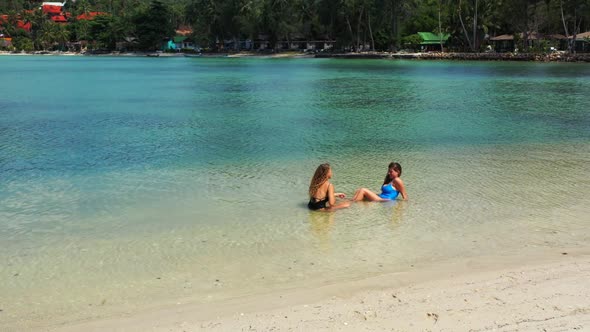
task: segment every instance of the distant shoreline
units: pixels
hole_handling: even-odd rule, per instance
[[[262,58],[329,58],[352,59],[399,59],[422,60],[447,60],[470,61],[516,61],[539,62],[590,62],[590,54],[587,53],[571,55],[560,52],[548,54],[518,53],[442,53],[438,52],[420,53],[401,53],[379,52],[345,53],[313,53],[291,52],[267,53],[248,52],[228,53],[204,53],[200,54],[178,53],[125,52],[125,53],[116,52],[101,54],[97,54],[70,52],[50,52],[16,53],[4,51],[0,51],[0,55],[25,56],[80,56],[103,57],[202,57],[226,57],[239,58],[243,57]]]
[[[543,54],[523,53],[516,54],[512,53],[442,53],[438,52],[420,53],[397,53],[375,52],[368,52],[366,53],[321,54],[317,54],[316,57],[321,58],[342,58],[353,59],[353,58],[394,59],[438,60],[481,61],[518,61],[541,62],[590,62],[590,54],[582,54],[570,55],[562,53]]]

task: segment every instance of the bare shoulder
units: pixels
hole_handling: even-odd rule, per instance
[[[324,196],[328,193],[332,186],[331,185],[329,181],[325,181],[318,189],[318,193],[319,193]]]

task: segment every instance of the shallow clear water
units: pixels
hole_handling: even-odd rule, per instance
[[[113,311],[181,301],[210,301],[248,294],[348,280],[405,269],[414,264],[454,258],[495,254],[502,255],[538,247],[585,247],[590,239],[590,179],[588,169],[590,158],[590,65],[564,64],[307,59],[12,57],[0,57],[0,285],[0,323],[30,325],[32,321],[63,320],[97,316]],[[360,203],[336,213],[309,212],[305,207],[307,186],[316,166],[324,161],[333,164],[335,188],[350,195],[360,186],[377,190],[392,159],[401,163],[410,201],[387,203]]]

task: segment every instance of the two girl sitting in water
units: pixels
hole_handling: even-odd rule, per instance
[[[347,202],[336,203],[336,197],[343,198],[347,196],[342,193],[335,193],[334,186],[328,181],[332,176],[332,171],[330,165],[326,163],[319,166],[316,170],[309,186],[309,192],[310,200],[307,207],[311,210],[317,210],[328,211],[336,209],[349,207],[351,203]],[[402,173],[402,169],[399,163],[393,162],[388,165],[388,171],[386,175],[379,195],[366,188],[361,188],[357,189],[351,201],[360,201],[364,200],[371,201],[388,201],[395,200],[401,194],[403,200],[407,200],[407,196],[403,182],[400,177]]]

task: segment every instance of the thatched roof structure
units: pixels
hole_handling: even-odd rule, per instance
[[[576,35],[576,39],[578,40],[587,39],[585,38],[590,38],[590,31],[587,32],[581,33],[580,33]],[[571,39],[573,39],[573,36],[568,37]]]
[[[544,34],[532,32],[528,34],[528,40],[558,40],[565,39],[567,38],[563,35],[559,34]],[[490,38],[490,41],[503,41],[514,40],[514,35],[511,35],[506,34],[502,35]],[[524,38],[524,34],[519,32],[518,36],[522,39]]]

